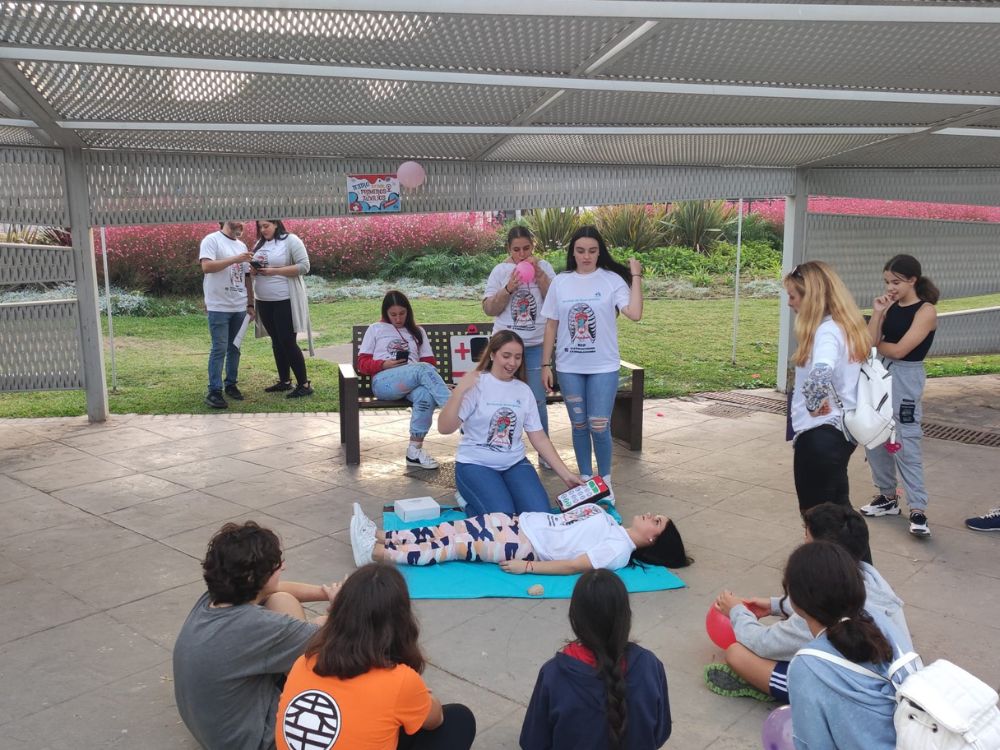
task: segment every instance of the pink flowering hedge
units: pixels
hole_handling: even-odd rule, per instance
[[[980,206],[869,199],[835,198],[815,196],[809,199],[808,210],[813,213],[821,213],[888,217],[966,221],[1000,222],[1000,208]],[[753,200],[747,209],[762,216],[778,229],[783,228],[785,204],[784,199]]]
[[[329,278],[373,275],[389,254],[419,255],[434,252],[454,254],[475,254],[497,250],[499,245],[496,225],[476,213],[382,216],[313,220],[288,220],[285,227],[300,237],[308,249],[313,273]],[[121,288],[159,294],[185,294],[200,291],[203,276],[197,260],[200,243],[205,235],[218,229],[218,223],[150,226],[110,227],[107,231],[109,273],[112,283]],[[251,249],[256,240],[253,222],[245,224],[243,239]],[[98,273],[103,277],[99,237],[95,231],[95,245],[98,255]]]

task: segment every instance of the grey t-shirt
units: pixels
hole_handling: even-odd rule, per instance
[[[181,629],[173,650],[175,697],[179,713],[190,732],[206,750],[261,750],[275,747],[275,719],[283,678],[318,627],[252,604],[212,608],[207,592],[198,600]]]

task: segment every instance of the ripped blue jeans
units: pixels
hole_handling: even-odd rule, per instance
[[[407,399],[412,403],[410,426],[410,435],[415,438],[423,438],[429,430],[432,423],[434,409],[442,407],[449,399],[451,392],[435,368],[427,363],[419,362],[396,367],[377,373],[372,380],[372,391],[376,398],[383,400]]]
[[[557,371],[559,386],[565,402],[572,428],[572,439],[579,472],[584,475],[593,475],[591,445],[597,458],[598,474],[605,477],[610,476],[612,465],[612,440],[610,428],[610,420],[618,385],[618,372],[585,374]]]

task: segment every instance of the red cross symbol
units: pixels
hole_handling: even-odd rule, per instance
[[[459,346],[453,351],[458,354],[463,361],[466,359],[466,354],[471,354],[471,349],[466,347],[465,342],[461,342]]]

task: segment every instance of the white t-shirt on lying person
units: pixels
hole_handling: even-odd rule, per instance
[[[518,523],[531,543],[537,558],[543,560],[571,560],[585,553],[594,568],[619,569],[626,566],[633,551],[636,547],[624,528],[596,504],[585,504],[561,514],[553,514],[542,512],[527,512],[519,514]]]
[[[391,324],[379,321],[370,325],[365,333],[358,353],[370,354],[374,360],[395,360],[397,351],[408,351],[408,362],[416,364],[421,358],[434,357],[426,332],[418,326],[422,336],[422,342],[419,346],[411,333],[405,328],[397,328]]]
[[[503,381],[484,371],[474,387],[464,394],[459,410],[463,434],[456,456],[457,462],[480,465],[501,471],[509,468],[525,457],[523,431],[534,432],[542,429],[536,402],[529,386],[520,380]]]
[[[559,320],[555,347],[557,371],[586,374],[618,372],[620,360],[618,343],[616,312],[629,304],[630,289],[620,275],[604,269],[598,269],[588,274],[568,272],[557,275],[550,286],[542,308],[543,318]]]
[[[517,287],[500,314],[495,317],[494,332],[501,330],[512,330],[522,338],[525,346],[536,346],[541,344],[543,339],[545,319],[539,315],[543,300],[543,295],[536,281],[532,280],[529,284],[521,284]],[[485,292],[485,298],[493,297],[509,280],[516,267],[513,263],[505,262],[495,266],[488,279]],[[537,268],[551,280],[555,277],[554,269],[547,261],[539,260]]]

